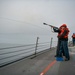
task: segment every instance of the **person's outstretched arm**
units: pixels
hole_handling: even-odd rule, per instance
[[[59,28],[55,27],[53,27],[54,32],[60,32]]]

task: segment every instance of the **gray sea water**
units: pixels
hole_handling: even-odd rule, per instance
[[[27,56],[28,56],[35,53],[36,41],[37,37],[39,37],[38,43],[38,48],[37,52],[39,52],[46,49],[50,48],[51,40],[51,36],[49,35],[32,35],[18,34],[0,34],[0,65],[4,65],[5,64],[13,61],[24,57]],[[57,44],[57,40],[54,39],[52,43],[52,47],[56,46]],[[9,48],[7,47],[12,47],[26,45],[30,45],[30,44],[33,46],[28,46],[13,48]],[[3,49],[3,48],[7,48],[8,49]],[[41,46],[40,44],[41,42],[42,44]],[[39,46],[40,45],[40,48]]]

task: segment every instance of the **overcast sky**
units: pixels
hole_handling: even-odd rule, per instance
[[[67,24],[69,29],[70,29],[70,34],[71,36],[74,31],[75,33],[75,0],[0,0],[0,33],[18,33],[33,34],[45,34],[50,35],[51,31],[50,27],[46,26],[43,25],[43,22],[45,22],[49,24],[51,24],[58,27],[64,23],[66,23]]]

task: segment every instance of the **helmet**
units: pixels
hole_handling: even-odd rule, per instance
[[[67,25],[66,24],[62,24],[61,27],[67,27]]]

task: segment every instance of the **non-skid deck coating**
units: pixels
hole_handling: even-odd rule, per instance
[[[71,58],[69,61],[58,61],[54,60],[57,58],[54,57],[55,53],[55,49],[51,50],[48,51],[43,53],[36,56],[35,58],[31,59],[31,57],[29,58],[24,59],[20,61],[14,63],[1,68],[0,69],[0,75],[75,75],[75,50],[74,52],[75,48],[75,47],[72,47],[68,50],[70,50],[70,54]]]

